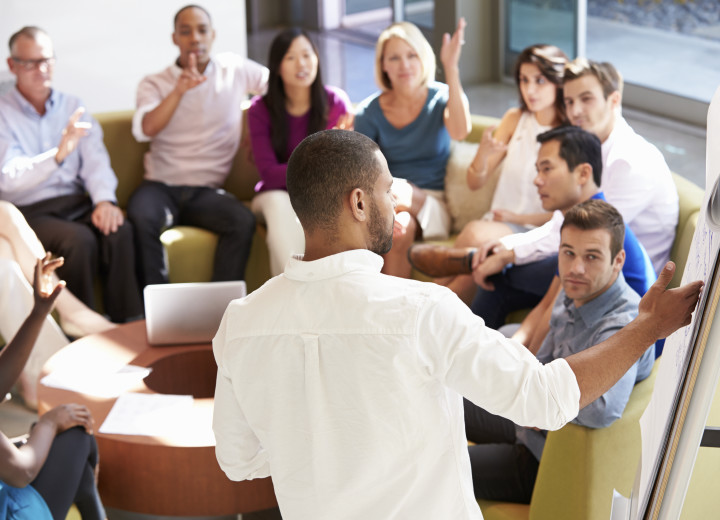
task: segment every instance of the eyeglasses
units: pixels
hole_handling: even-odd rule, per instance
[[[43,66],[47,69],[55,64],[55,57],[44,58],[32,60],[27,60],[14,57],[11,57],[12,60],[26,71],[31,71],[39,68]]]

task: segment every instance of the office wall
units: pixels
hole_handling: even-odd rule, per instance
[[[446,32],[451,33],[455,28],[457,21],[461,16],[466,19],[467,25],[465,36],[465,44],[462,52],[460,64],[461,79],[464,85],[499,81],[499,10],[497,1],[457,0],[440,2],[436,0],[434,15],[435,19],[434,46],[438,57],[442,40],[442,34]]]
[[[177,57],[176,49],[171,41],[172,19],[176,11],[191,0],[1,0],[0,29],[0,78],[9,75],[6,59],[8,55],[7,41],[13,32],[25,25],[37,25],[48,31],[54,42],[57,59],[55,70],[55,87],[77,95],[83,99],[89,111],[94,112],[133,108],[137,84],[144,75],[161,70]],[[214,46],[214,52],[232,51],[246,55],[245,0],[204,0],[200,3],[211,13],[217,36]]]

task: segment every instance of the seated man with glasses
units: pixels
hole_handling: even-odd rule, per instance
[[[94,279],[99,272],[105,280],[104,309],[113,321],[123,322],[142,314],[142,304],[136,279],[132,229],[117,206],[115,193],[117,181],[102,139],[102,131],[96,121],[87,115],[79,99],[54,90],[52,86],[55,58],[52,42],[46,32],[36,27],[24,27],[9,39],[10,56],[7,61],[10,71],[16,78],[15,88],[0,97],[0,199],[9,201],[18,207],[46,249],[66,258],[65,266],[58,271],[73,293],[88,306],[93,307]]]

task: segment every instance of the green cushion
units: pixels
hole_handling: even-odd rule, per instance
[[[483,514],[487,511],[486,519],[520,519],[543,520],[568,519],[605,520],[609,518],[613,488],[629,497],[640,458],[640,438],[639,419],[649,402],[659,363],[657,360],[650,377],[635,386],[622,417],[608,428],[592,429],[570,423],[558,431],[548,433],[528,514],[525,509],[499,502],[480,501]]]

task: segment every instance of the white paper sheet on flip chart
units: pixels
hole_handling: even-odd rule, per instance
[[[642,459],[639,492],[640,506],[636,512],[643,512],[643,504],[647,503],[660,462],[673,416],[673,408],[687,367],[688,357],[704,308],[704,301],[707,295],[705,291],[700,305],[694,314],[692,324],[678,331],[667,338],[660,364],[652,398],[640,421],[642,441]],[[683,284],[696,280],[704,280],[708,287],[720,246],[720,206],[713,200],[720,176],[720,147],[709,144],[719,142],[720,136],[720,88],[713,97],[708,113],[706,168],[706,187],[700,214],[682,280]]]

